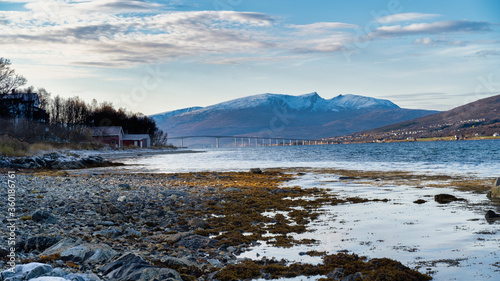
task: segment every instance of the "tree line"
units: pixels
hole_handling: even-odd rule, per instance
[[[86,128],[90,127],[111,126],[121,126],[126,134],[149,134],[151,138],[153,145],[166,145],[167,138],[167,134],[160,130],[157,126],[154,120],[140,113],[135,113],[128,111],[124,108],[115,109],[111,102],[106,102],[99,103],[94,98],[91,103],[87,103],[78,97],[65,98],[58,95],[53,97],[46,89],[42,88],[35,89],[33,86],[22,89],[21,86],[25,85],[27,81],[23,76],[16,74],[14,70],[10,68],[10,61],[0,57],[0,94],[26,94],[37,93],[39,101],[39,107],[44,113],[43,122],[67,131],[72,131],[84,136]]]

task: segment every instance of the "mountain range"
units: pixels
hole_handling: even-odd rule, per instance
[[[193,107],[151,115],[160,129],[168,133],[169,137],[210,135],[225,136],[248,136],[290,138],[317,139],[350,134],[361,131],[372,129],[437,113],[437,111],[407,109],[401,108],[389,100],[378,99],[350,94],[337,96],[331,99],[325,99],[314,93],[298,96],[275,94],[262,94],[236,99],[205,107]]]

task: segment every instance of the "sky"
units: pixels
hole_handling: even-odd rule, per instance
[[[360,1],[316,0],[209,0],[201,1],[183,0],[161,1],[119,0],[0,0],[0,56],[11,60],[13,68],[28,79],[27,86],[42,87],[53,94],[67,98],[77,96],[86,101],[112,102],[114,106],[148,115],[193,106],[206,106],[237,98],[264,93],[299,95],[315,92],[328,99],[344,93],[387,99],[404,108],[446,110],[483,98],[500,94],[500,0],[445,0],[441,1],[415,0],[372,0]]]

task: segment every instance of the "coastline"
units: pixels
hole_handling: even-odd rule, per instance
[[[180,154],[199,153],[203,153],[203,151],[199,151],[180,149],[128,149],[126,150],[109,151],[105,150],[95,150],[87,152],[85,151],[75,151],[83,155],[91,155],[103,157],[105,160],[112,161],[124,158],[143,157],[166,154]]]
[[[248,172],[211,172],[162,174],[132,173],[126,174],[74,175],[29,171],[19,172],[18,190],[20,203],[19,224],[21,246],[17,251],[23,263],[38,261],[75,273],[93,275],[107,281],[111,271],[106,273],[102,268],[130,252],[154,267],[159,272],[163,269],[175,270],[183,280],[192,280],[193,275],[202,280],[212,280],[215,274],[219,274],[219,280],[232,280],[229,276],[243,267],[256,268],[263,272],[279,266],[286,272],[289,264],[271,260],[261,263],[242,258],[241,254],[263,243],[276,243],[275,247],[293,247],[299,245],[315,245],[316,241],[293,238],[289,233],[299,233],[307,229],[319,214],[320,206],[355,206],[369,203],[385,205],[383,198],[371,198],[352,196],[340,197],[322,189],[303,186],[288,187],[285,183],[321,173],[334,176],[328,180],[340,184],[398,185],[402,182],[415,182],[415,191],[424,181],[429,183],[438,181],[448,184],[444,188],[455,186],[478,186],[478,182],[469,182],[465,179],[445,177],[427,177],[405,173],[371,172],[331,170],[282,169]],[[310,264],[303,271],[327,274],[334,271],[334,267],[347,269],[346,261],[355,261],[355,253],[320,253],[312,251],[304,255],[325,261],[316,267]],[[86,250],[87,255],[97,250],[110,254],[97,260],[87,260],[69,255],[75,247]],[[308,212],[295,212],[293,217],[273,217],[281,223],[270,223],[272,219],[258,215],[265,210],[279,213],[293,211],[295,206]],[[418,274],[409,268],[391,260],[390,270],[403,267],[405,274]],[[62,252],[49,249],[56,244],[48,245],[55,239],[65,247]],[[365,272],[361,269],[355,272],[345,271],[346,276]],[[44,237],[45,244],[34,241],[34,237]],[[485,187],[473,191],[483,195]],[[293,204],[277,204],[284,199]],[[337,260],[338,264],[328,264],[331,259]],[[257,206],[256,213],[247,213]],[[249,236],[243,235],[240,231],[253,234]],[[361,264],[372,261],[356,260]],[[484,179],[484,187],[491,179]],[[245,209],[246,202],[253,208]],[[228,216],[234,216],[234,221],[228,220]],[[286,198],[297,198],[290,202]],[[428,279],[419,275],[420,280]],[[259,273],[253,277],[263,277]],[[274,236],[265,235],[266,231]]]

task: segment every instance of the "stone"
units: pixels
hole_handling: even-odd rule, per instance
[[[85,275],[87,274],[73,273],[68,273],[59,268],[54,269],[49,265],[36,262],[22,265],[18,265],[14,268],[14,272],[8,270],[0,273],[0,281],[20,281],[24,280],[37,281],[69,281],[67,280],[76,281],[100,281],[99,277],[93,274]]]
[[[32,220],[36,222],[45,223],[50,223],[54,224],[57,223],[57,219],[52,215],[46,211],[38,210],[31,215]]]
[[[485,218],[488,223],[492,224],[499,220],[500,220],[500,214],[496,214],[494,211],[490,210],[488,210],[485,215]]]
[[[182,281],[180,274],[176,271],[172,269],[155,267],[146,262],[143,258],[132,253],[126,253],[115,261],[108,264],[102,267],[101,270],[106,277],[110,280],[119,281],[152,281],[156,280],[175,281]]]
[[[251,171],[250,172],[253,174],[262,174],[263,171],[259,168],[253,168],[249,170]]]
[[[422,199],[419,199],[415,201],[412,203],[419,204],[423,204],[427,202],[428,201],[426,201]]]
[[[68,238],[65,238],[43,252],[42,254],[48,256],[53,254],[60,253],[61,257],[59,258],[63,261],[70,261],[81,264],[86,265],[103,264],[110,261],[119,254],[118,253],[105,244],[92,244],[84,243],[80,240],[76,240]]]
[[[346,176],[343,176],[339,177],[340,182],[341,181],[346,180],[351,180],[356,179],[354,177]]]
[[[0,280],[11,281],[31,280],[44,275],[52,271],[52,267],[46,264],[33,262],[28,264],[20,265],[16,265],[13,271],[7,270],[0,273]]]
[[[440,204],[447,204],[456,201],[466,201],[466,200],[462,198],[458,198],[452,195],[448,194],[439,194],[434,196],[435,201],[439,203]]]
[[[110,228],[112,229],[107,229],[99,231],[94,232],[93,235],[96,236],[100,236],[110,238],[114,238],[122,235],[123,233],[119,230],[115,228]]]
[[[335,268],[334,270],[327,274],[327,277],[337,281],[340,280],[341,280],[342,277],[344,277],[344,273],[345,269],[341,268]]]
[[[499,199],[500,201],[500,178],[497,178],[493,184],[493,185],[490,191],[488,192],[487,197],[491,199]]]
[[[98,245],[90,244],[83,244],[78,246],[73,247],[61,252],[61,260],[66,261],[70,261],[75,262],[86,265],[102,264],[111,261],[118,253],[105,244],[96,244]]]
[[[132,229],[129,228],[125,230],[125,236],[128,238],[141,237],[142,235],[143,234],[139,231]]]
[[[132,189],[131,188],[130,184],[119,184],[118,187],[126,190]]]
[[[167,256],[163,256],[160,260],[166,267],[174,267],[172,268],[181,267],[185,267],[194,266],[195,264],[187,259],[185,258],[179,258]]]
[[[202,219],[198,218],[191,218],[193,219],[189,220],[188,225],[193,228],[199,228],[204,226],[205,224],[205,223]]]
[[[99,225],[108,226],[113,226],[114,224],[114,222],[110,221],[101,221],[96,223]]]
[[[191,232],[180,232],[172,235],[167,238],[168,241],[173,242],[177,242],[183,238],[189,236],[193,234],[193,232],[189,231]]]
[[[214,247],[218,242],[217,240],[208,238],[208,237],[203,236],[199,235],[193,235],[180,239],[177,243],[178,246],[180,246],[191,249],[210,248]]]
[[[228,188],[224,191],[229,192],[241,192],[242,190],[238,188]]]
[[[360,272],[357,272],[357,273],[349,275],[346,277],[340,280],[343,281],[355,281],[359,278],[364,279],[363,276],[364,275]]]
[[[60,253],[63,251],[68,249],[82,244],[82,241],[78,239],[78,240],[70,238],[64,238],[57,243],[45,250],[42,254],[48,256],[58,253]]]
[[[26,240],[19,241],[16,245],[16,249],[17,251],[26,252],[30,252],[35,250],[42,251],[43,251],[52,246],[61,240],[61,238],[59,237],[55,237],[35,236],[37,237],[32,237]]]

